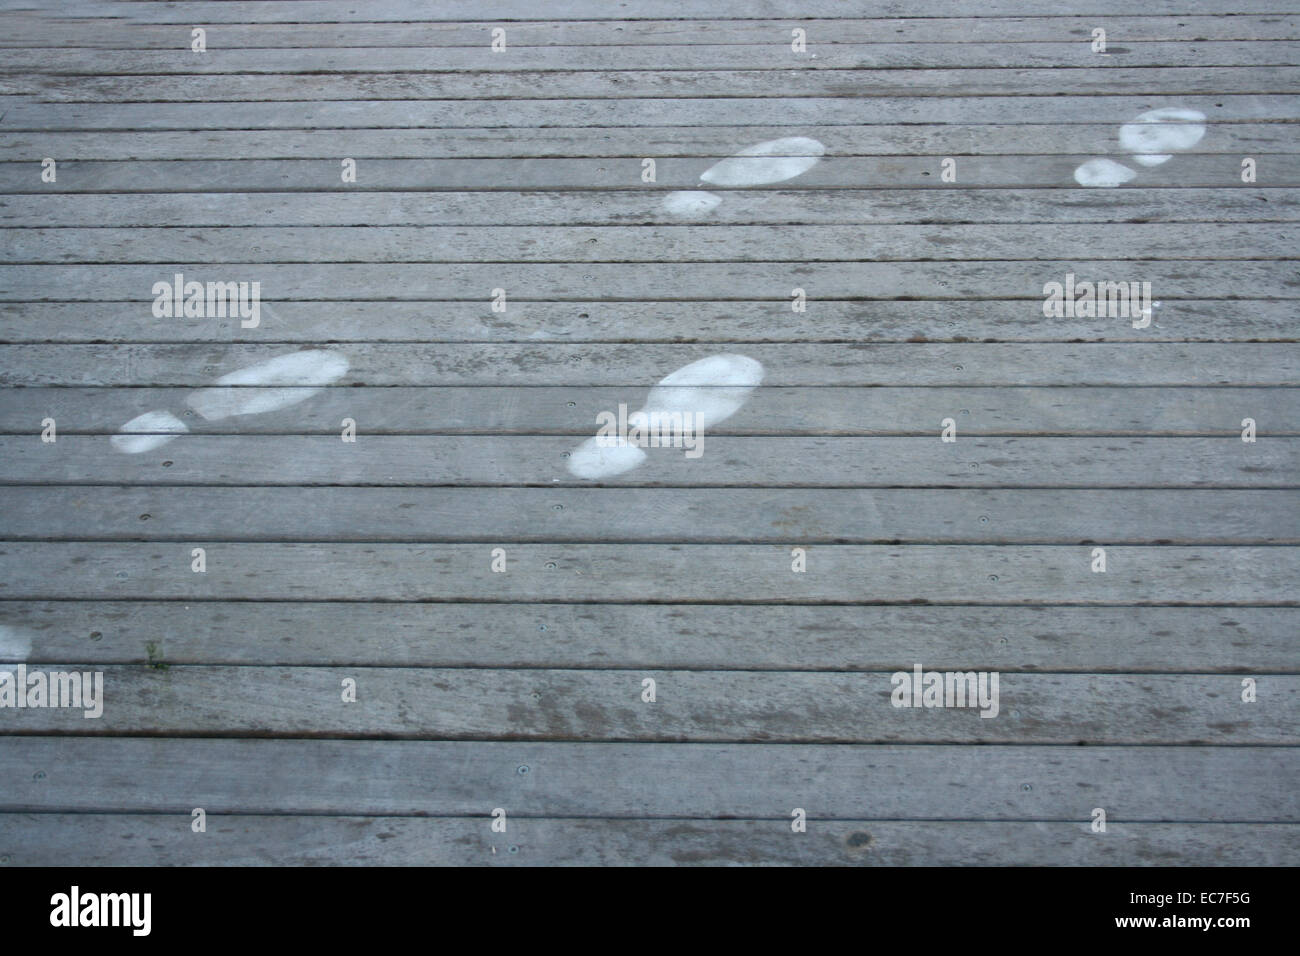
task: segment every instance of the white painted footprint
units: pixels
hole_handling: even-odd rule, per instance
[[[717,186],[742,187],[771,184],[799,176],[817,164],[825,153],[825,146],[817,140],[805,137],[788,137],[759,143],[717,163],[704,172],[700,178],[702,182]],[[722,202],[722,197],[710,192],[696,190],[671,192],[664,198],[664,209],[671,214],[685,218],[697,218],[708,214]]]
[[[1206,131],[1205,115],[1196,110],[1174,107],[1167,107],[1146,112],[1120,128],[1119,140],[1125,151],[1131,153],[1138,164],[1150,167],[1162,164],[1173,158],[1174,152],[1189,149],[1202,139]],[[1117,187],[1133,179],[1138,173],[1126,165],[1107,158],[1095,158],[1083,163],[1074,172],[1075,181],[1086,187]]]
[[[341,378],[349,368],[349,361],[340,353],[324,350],[305,350],[281,356],[241,369],[218,378],[212,387],[200,388],[186,397],[186,404],[205,420],[215,421],[234,416],[262,413],[291,406],[305,400]],[[158,410],[145,413],[125,423],[111,439],[112,446],[124,453],[137,454],[160,447],[189,430],[184,422],[170,411]]]
[[[724,354],[709,357],[687,365],[668,375],[651,389],[640,412],[648,416],[690,412],[694,414],[697,429],[703,430],[731,416],[744,404],[750,393],[762,380],[764,371],[762,363],[742,355]],[[626,442],[621,436],[616,439],[589,438],[570,455],[567,469],[578,478],[596,479],[621,474],[640,465],[647,456],[642,447]]]

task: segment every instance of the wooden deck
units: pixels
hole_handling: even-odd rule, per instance
[[[0,708],[0,864],[1300,864],[1300,269],[1300,11],[1292,0],[1147,0],[981,0],[979,4],[737,0],[229,0],[0,0],[0,660],[8,670],[103,672],[103,717],[68,708]],[[700,458],[652,448],[638,468],[580,476],[598,413],[699,401],[713,409]],[[969,707],[897,708],[891,674],[916,668],[999,675],[997,716]],[[1150,325],[1115,316],[1045,317],[1044,284],[1076,280],[1151,283]],[[154,316],[155,282],[260,282],[260,318]],[[1135,152],[1128,124],[1170,108],[1204,114],[1200,138]],[[797,137],[822,144],[824,156],[782,146],[798,175],[742,182],[763,160],[714,167],[755,144]],[[1074,171],[1095,158],[1132,175],[1116,189],[1080,185]]]

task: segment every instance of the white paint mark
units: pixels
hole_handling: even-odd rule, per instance
[[[31,646],[30,630],[9,625],[0,624],[0,661],[7,662],[21,662],[27,660],[30,654]]]
[[[651,389],[645,404],[645,410],[666,413],[677,412],[693,412],[700,427],[709,427],[731,416],[744,404],[750,393],[763,379],[763,366],[757,361],[741,355],[716,355],[694,362],[672,373]]]
[[[188,405],[208,421],[234,416],[261,413],[294,405],[314,395],[323,387],[340,379],[349,369],[348,360],[339,353],[321,350],[306,350],[278,357],[228,374],[217,379],[214,387],[199,389],[186,399]]]
[[[1177,107],[1167,107],[1146,112],[1121,127],[1119,137],[1121,145],[1141,166],[1152,167],[1164,163],[1173,158],[1174,152],[1189,149],[1202,139],[1206,131],[1205,115],[1199,111]],[[1075,169],[1074,177],[1082,186],[1116,187],[1134,178],[1136,172],[1128,167],[1108,159],[1091,159]]]
[[[619,439],[616,444],[599,444],[596,436],[588,439],[573,452],[568,461],[568,469],[575,477],[593,479],[620,474],[639,466],[646,458],[646,452],[639,447]]]
[[[1090,160],[1079,166],[1074,173],[1075,180],[1081,185],[1089,187],[1116,187],[1136,177],[1136,172],[1128,167],[1109,159],[1100,158]]]
[[[665,210],[672,215],[688,217],[705,215],[718,206],[722,200],[720,196],[704,191],[675,191],[666,196],[663,203]]]
[[[142,453],[164,445],[188,430],[184,422],[168,411],[151,411],[136,417],[121,426],[119,433],[110,439],[111,444],[119,451],[130,454]]]
[[[800,175],[815,166],[826,151],[824,145],[817,140],[805,137],[789,137],[761,143],[743,150],[709,168],[700,177],[702,181],[718,186],[751,186],[780,182]]]
[[[1156,166],[1171,159],[1174,152],[1189,149],[1202,139],[1206,132],[1205,115],[1195,110],[1171,107],[1153,110],[1142,114],[1133,121],[1122,126],[1119,135],[1120,143],[1125,150],[1133,154],[1136,161],[1147,166]]]
[[[650,390],[641,412],[647,414],[694,413],[698,428],[707,428],[730,417],[743,405],[752,390],[761,383],[764,371],[761,363],[745,356],[726,354],[709,357],[687,365],[669,374]],[[600,444],[594,436],[585,442],[569,456],[568,469],[575,477],[593,479],[617,475],[635,468],[645,460],[646,454],[642,448],[619,439],[615,444]]]

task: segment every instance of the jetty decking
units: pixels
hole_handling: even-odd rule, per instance
[[[0,2],[0,659],[6,671],[103,673],[102,717],[71,707],[0,707],[0,864],[1300,864],[1300,349],[1299,345],[1300,8],[1288,0],[1120,0],[841,2],[834,0],[258,0]],[[711,408],[698,459],[672,448],[617,449],[645,460],[589,452],[601,413],[691,407]],[[917,670],[997,678],[997,706],[896,706]],[[1144,310],[1044,309],[1048,284],[1150,283]],[[209,282],[260,289],[255,309],[212,314]]]

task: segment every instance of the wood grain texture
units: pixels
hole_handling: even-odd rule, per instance
[[[708,437],[707,451],[688,461],[680,449],[649,449],[644,465],[624,474],[603,478],[600,484],[645,487],[1041,487],[1295,489],[1300,439],[1270,437],[1251,445],[1238,438],[968,438],[944,444],[938,438],[784,437]],[[52,444],[40,442],[38,421],[25,436],[0,436],[4,484],[332,485],[436,486],[441,485],[592,485],[568,472],[566,459],[578,443],[573,436],[369,436],[347,445],[337,436],[187,435],[161,447],[134,456],[121,453],[106,436],[65,435]]]
[[[642,157],[535,159],[370,159],[358,163],[357,183],[343,183],[339,158],[312,159],[137,162],[64,161],[57,184],[43,184],[38,163],[0,164],[0,187],[10,193],[49,194],[56,185],[62,193],[79,193],[234,190],[239,191],[406,191],[561,190],[592,191],[637,189],[642,171]],[[932,192],[953,191],[954,185],[941,180],[943,155],[927,154],[836,158],[822,162],[798,178],[769,188],[813,190],[916,189]],[[1051,188],[1071,184],[1075,168],[1089,157],[1085,151],[1069,155],[982,155],[962,157],[955,170],[960,184],[973,189],[1024,187]],[[1146,186],[1178,188],[1235,187],[1241,184],[1241,156],[1218,153],[1181,156],[1177,166],[1159,167],[1141,177]],[[656,183],[640,186],[640,202],[666,221],[662,208],[669,191],[700,189],[699,176],[716,162],[711,158],[669,158],[656,160]],[[1274,188],[1300,186],[1300,154],[1263,152],[1254,157],[1264,182]],[[1111,149],[1107,138],[1096,141],[1097,151]],[[572,207],[571,215],[583,215],[581,204]],[[733,150],[752,144],[736,143]]]
[[[125,2],[71,2],[60,6],[58,16],[116,16],[133,23],[294,23],[319,21],[338,22],[434,22],[482,20],[485,10],[477,0],[445,0],[435,8],[419,0],[381,0],[361,6],[347,0],[189,0],[162,5]],[[769,0],[638,0],[636,12],[641,19],[689,20],[767,18],[786,15],[783,3]],[[1151,0],[1143,9],[1146,14],[1294,14],[1280,0]],[[493,21],[538,21],[555,19],[555,11],[523,0],[496,0],[486,9]],[[1061,15],[1058,5],[1048,0],[1026,4],[1021,0],[988,0],[980,9],[987,16]],[[563,19],[607,19],[612,11],[603,0],[567,0]],[[1120,0],[1088,0],[1075,15],[1131,14],[1132,6]],[[804,0],[802,15],[834,19],[848,12],[838,0]],[[908,5],[912,16],[950,17],[959,12],[941,0],[919,0]],[[897,11],[888,4],[869,12],[893,15]]]
[[[794,288],[804,288],[811,300],[924,298],[963,301],[1028,299],[1027,315],[1041,317],[1045,282],[1064,282],[1068,272],[1088,281],[1149,281],[1155,298],[1300,299],[1296,262],[1289,260],[1164,260],[1145,259],[1024,260],[1004,261],[806,263],[791,261],[731,263],[637,263],[635,270],[622,263],[314,264],[207,264],[220,281],[259,281],[268,299],[452,301],[490,302],[494,287],[514,292],[514,300],[596,302],[657,300],[678,301],[778,301],[789,304]],[[194,263],[170,262],[151,265],[0,265],[0,301],[42,301],[63,302],[138,301],[147,307],[154,301],[153,284],[189,270],[193,278]]]
[[[1189,865],[1236,866],[1285,865],[1300,848],[1300,828],[1293,824],[1135,824],[1108,822],[1107,834],[1093,834],[1088,823],[925,822],[809,820],[807,833],[792,835],[784,821],[698,820],[619,820],[511,818],[507,835],[490,832],[489,819],[209,815],[205,837],[195,840],[186,815],[1,814],[0,850],[14,866],[195,865],[250,866],[934,866],[1164,866]]]
[[[756,393],[762,415],[740,413],[710,428],[708,436],[935,436],[944,417],[955,417],[961,437],[1006,436],[1163,436],[1240,438],[1242,416],[1255,417],[1261,433],[1273,439],[1300,435],[1300,389],[1209,387],[1017,387],[870,387],[790,386]],[[362,435],[566,435],[586,437],[596,429],[596,415],[642,396],[617,387],[560,386],[527,387],[457,386],[413,386],[328,388],[309,396],[309,400],[282,409],[209,421],[179,411],[193,432],[206,436],[255,434],[339,436],[343,417],[354,417]],[[182,387],[26,387],[9,391],[0,407],[0,434],[31,436],[43,418],[54,417],[60,436],[114,434],[127,421],[153,409],[185,409],[193,390]],[[0,467],[0,479],[14,476]]]
[[[1298,860],[1300,547],[1296,234],[1300,194],[1300,16],[1277,0],[1110,0],[861,5],[763,0],[369,1],[0,2],[0,666],[104,672],[105,712],[0,707],[0,862],[14,865],[233,864],[570,865],[1288,865]],[[762,362],[763,384],[707,435],[701,460],[659,449],[624,475],[578,480],[566,466],[601,412],[639,403],[673,369],[728,352]],[[817,137],[827,154],[796,178],[719,194],[707,219],[683,219],[663,203],[738,149],[787,136]],[[304,349],[327,349],[349,364],[327,387],[290,394],[239,386],[227,399],[298,401],[255,415],[195,398],[222,376]],[[259,281],[263,322],[152,317],[152,286],[179,271],[189,280]],[[1044,283],[1078,280],[1151,282],[1153,319],[1043,316]],[[996,671],[999,709],[891,707],[893,672]],[[1138,164],[1121,144],[1120,126],[1163,106],[1201,111],[1206,133],[1162,164]],[[112,442],[127,420],[165,410],[193,432],[138,455]],[[1097,156],[1135,168],[1123,189],[1078,188],[1075,167]],[[510,835],[491,834],[487,813],[508,807]],[[210,813],[202,840],[187,825],[194,806]],[[187,50],[193,25],[207,28],[207,53]],[[808,809],[808,833],[790,833],[791,808]],[[1100,805],[1110,832],[1087,828]]]
[[[697,669],[885,671],[912,657],[944,670],[991,668],[1006,672],[1129,673],[1289,673],[1300,671],[1300,652],[1292,638],[1300,621],[1300,609],[1275,607],[1152,607],[849,605],[769,605],[757,613],[752,605],[646,604],[505,604],[314,602],[17,601],[0,602],[0,625],[28,646],[31,660],[46,663],[146,664],[158,659],[175,664],[556,668],[567,669],[652,668]]]
[[[51,131],[129,129],[133,130],[383,128],[461,129],[489,127],[590,127],[733,126],[740,104],[748,122],[758,125],[796,127],[898,123],[902,117],[924,124],[1021,123],[1097,124],[1104,116],[1118,125],[1145,111],[1167,103],[1169,96],[1114,95],[994,96],[767,97],[761,98],[666,98],[483,100],[424,99],[377,101],[364,100],[201,103],[36,103],[25,97],[5,113],[5,130]],[[1176,98],[1180,106],[1204,113],[1212,124],[1300,119],[1300,104],[1292,93],[1226,93],[1215,95],[1193,94]]]
[[[232,541],[439,541],[771,543],[913,543],[1032,544],[1102,542],[1135,546],[1150,541],[1184,544],[1300,544],[1300,491],[1085,490],[825,489],[734,489],[334,488],[50,487],[0,486],[0,538],[25,540]]]
[[[0,749],[0,768],[9,784],[0,794],[4,811],[180,813],[201,805],[211,813],[337,813],[480,816],[502,805],[518,816],[754,818],[789,822],[791,806],[804,806],[815,819],[1085,821],[1098,804],[1124,822],[1300,822],[1292,794],[1300,783],[1300,762],[1294,747],[1108,747],[713,744],[602,744],[594,743],[118,738],[13,736]]]
[[[886,39],[892,55],[903,56],[913,44],[934,43],[975,46],[1031,43],[1076,44],[1090,53],[1091,30],[1076,17],[1049,11],[1041,16],[955,16],[798,18],[814,42],[811,52],[826,57],[840,44],[877,44]],[[789,41],[793,21],[786,19],[601,19],[510,22],[509,49],[517,55],[536,47],[583,46],[594,52],[604,47],[750,45],[771,46],[773,52],[793,56]],[[313,53],[358,47],[437,47],[443,56],[464,48],[487,49],[489,36],[481,19],[468,22],[409,22],[209,23],[209,58],[218,59],[224,51],[302,49]],[[103,19],[103,11],[75,22],[15,12],[5,14],[6,33],[0,36],[0,47],[121,49],[175,52],[178,46],[175,27],[133,22],[127,30],[120,21]],[[1182,10],[1176,15],[1106,14],[1108,29],[1128,42],[1245,40],[1254,42],[1300,39],[1300,18],[1290,12],[1256,15],[1189,14]]]
[[[805,226],[793,233],[776,232],[768,226],[708,225],[571,227],[502,227],[481,224],[470,231],[456,227],[224,227],[196,232],[191,228],[28,228],[0,231],[10,263],[149,263],[182,259],[197,265],[209,263],[458,262],[772,262],[784,258],[810,262],[844,262],[916,260],[1066,260],[1084,258],[1103,246],[1114,259],[1143,258],[1154,245],[1162,248],[1168,260],[1189,259],[1255,260],[1300,258],[1300,224],[1201,224],[1193,230],[1182,224],[1110,224],[1078,225],[1064,233],[1058,225],[880,225],[869,230],[847,226]],[[1300,183],[1300,156],[1295,169]]]
[[[1300,383],[1300,344],[1104,343],[912,343],[876,344],[874,343],[746,345],[740,353],[764,365],[764,386],[801,386],[1294,386]],[[448,386],[616,386],[632,392],[652,386],[677,368],[722,351],[716,345],[568,344],[413,344],[367,343],[328,348],[347,360],[347,370],[337,387],[437,385]],[[275,345],[115,345],[45,344],[0,346],[0,386],[208,386],[221,376],[298,350]],[[1042,316],[1042,301],[1027,305],[1026,313]],[[616,274],[608,263],[580,267]],[[726,386],[728,382],[699,380],[694,387]],[[238,319],[202,319],[237,326]],[[810,271],[815,267],[794,265],[792,271]]]
[[[541,71],[554,72],[609,71],[628,73],[647,71],[800,70],[850,72],[863,70],[956,68],[1094,68],[1127,70],[1160,67],[1263,67],[1300,65],[1300,43],[1284,40],[1226,41],[1124,40],[1125,45],[1102,54],[1093,51],[1090,42],[1069,41],[971,42],[840,42],[845,26],[829,24],[819,37],[813,25],[813,49],[800,53],[787,48],[777,57],[779,25],[769,29],[766,42],[725,42],[754,28],[749,20],[727,23],[723,32],[698,43],[654,43],[650,31],[665,24],[635,21],[597,33],[589,23],[592,44],[529,46],[515,42],[508,57],[493,53],[477,31],[472,45],[414,49],[390,30],[391,46],[283,48],[300,41],[264,25],[259,33],[241,31],[250,44],[259,36],[283,37],[281,48],[229,48],[234,31],[217,27],[212,31],[222,35],[222,45],[210,47],[204,56],[173,49],[106,50],[90,44],[70,49],[0,47],[0,74],[109,77],[124,76],[332,73],[399,77],[403,74],[457,74]],[[540,36],[543,24],[516,24],[512,31]],[[1007,32],[1028,27],[1032,20],[1007,21]],[[583,24],[549,24],[553,28],[567,27],[575,39]],[[140,41],[141,31],[133,28],[130,37]]]
[[[1300,676],[1256,674],[1259,701],[1242,703],[1242,679],[1231,675],[1122,675],[1000,674],[998,708],[956,705],[918,710],[891,706],[891,672],[838,673],[640,670],[629,671],[379,668],[356,669],[169,665],[165,661],[146,666],[97,665],[103,674],[103,713],[89,720],[78,708],[4,709],[0,716],[6,734],[32,733],[393,737],[417,739],[462,739],[993,744],[1247,744],[1296,745],[1300,740],[1292,718],[1300,701]],[[344,704],[340,689],[348,678],[356,682],[356,701]],[[656,702],[643,703],[643,681],[655,680]],[[897,665],[910,681],[912,661]]]
[[[1300,69],[1288,66],[1167,66],[1157,70],[1144,66],[1021,68],[802,70],[792,63],[784,70],[597,70],[406,73],[372,72],[353,75],[276,73],[171,76],[161,85],[153,76],[77,76],[11,73],[0,76],[0,91],[46,103],[84,103],[127,104],[150,103],[318,102],[355,100],[360,88],[373,102],[445,100],[526,100],[698,98],[760,99],[803,97],[852,97],[860,101],[880,97],[946,97],[959,86],[964,96],[1118,95],[1138,87],[1152,95],[1276,94],[1294,92],[1300,84]]]
[[[612,127],[595,130],[580,127],[420,129],[416,128],[356,128],[346,131],[347,154],[358,159],[521,158],[609,157],[613,158],[682,157],[712,162],[730,155],[743,145],[789,136],[790,127],[753,125],[740,130],[733,127]],[[209,129],[182,131],[18,131],[8,130],[0,146],[0,159],[30,164],[37,149],[67,160],[196,160],[197,155],[234,160],[275,159],[339,159],[342,142],[336,130]],[[1070,124],[1020,123],[921,125],[891,123],[813,127],[804,131],[824,144],[830,157],[885,156],[1075,155],[1091,143],[1096,149],[1119,150],[1115,121]],[[1228,122],[1208,127],[1204,137],[1182,155],[1296,153],[1300,133],[1292,123]],[[1105,199],[1122,200],[1142,188],[1134,183],[1122,191],[1084,193],[1065,187],[1051,197],[1057,205],[1067,206],[1073,198],[1099,207]],[[1226,209],[1234,208],[1219,192],[1207,192],[1200,199]],[[58,191],[58,183],[49,183],[37,194],[45,198]],[[362,178],[350,190],[364,190],[369,184]],[[19,177],[18,186],[33,185]],[[1174,203],[1179,193],[1165,198]]]
[[[637,602],[781,602],[989,604],[1295,604],[1300,552],[1290,547],[1109,547],[1107,573],[1091,573],[1092,546],[826,545],[808,549],[809,572],[792,573],[791,545],[517,544],[502,541],[477,544],[210,544],[204,573],[191,572],[191,548],[205,543],[5,542],[0,549],[0,599],[211,599]],[[507,551],[507,572],[492,572],[493,547]]]
[[[0,342],[17,344],[60,343],[350,343],[354,342],[675,343],[759,343],[763,342],[880,344],[906,342],[1190,342],[1296,341],[1294,306],[1289,300],[1235,299],[1160,299],[1145,329],[1133,329],[1131,319],[1077,317],[1066,321],[1043,315],[1041,304],[1022,300],[987,300],[967,309],[943,300],[813,301],[799,314],[785,301],[682,302],[652,301],[582,303],[514,301],[504,313],[492,311],[490,302],[273,301],[264,296],[258,329],[246,330],[233,321],[155,320],[150,305],[137,302],[62,303],[58,302],[0,302]],[[1271,397],[1285,402],[1285,391]]]

